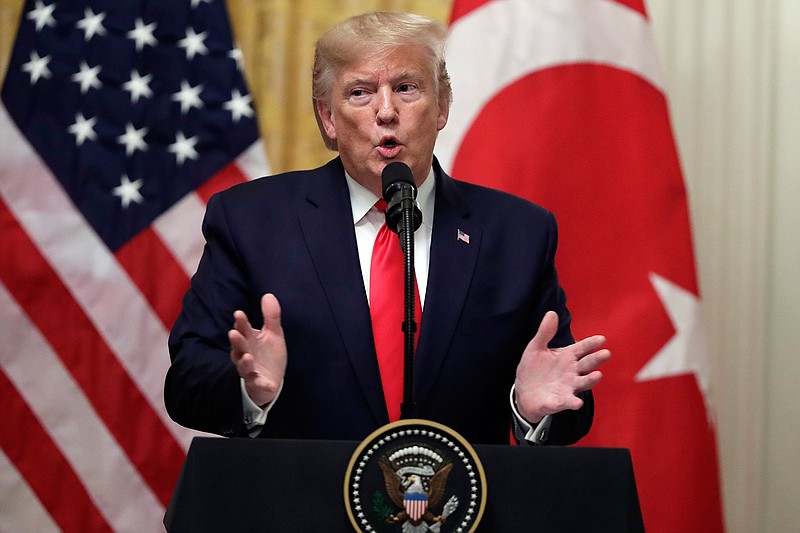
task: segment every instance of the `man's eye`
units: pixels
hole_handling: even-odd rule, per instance
[[[401,92],[408,92],[414,90],[414,85],[410,84],[402,84],[398,86],[398,91]]]
[[[354,97],[360,97],[364,95],[365,93],[365,91],[361,89],[355,89],[351,91],[351,96]]]

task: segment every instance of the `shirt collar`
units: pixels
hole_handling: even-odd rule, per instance
[[[369,190],[354,180],[345,169],[345,175],[349,191],[354,225],[360,222],[374,205],[378,198]],[[435,171],[431,168],[427,178],[418,189],[417,198],[417,203],[422,213],[423,224],[432,229],[434,201],[435,195]]]

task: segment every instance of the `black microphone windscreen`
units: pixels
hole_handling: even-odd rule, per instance
[[[382,189],[384,194],[384,198],[388,201],[390,200],[386,197],[393,184],[399,182],[409,183],[416,191],[416,187],[412,172],[408,165],[398,160],[387,165],[382,172]]]

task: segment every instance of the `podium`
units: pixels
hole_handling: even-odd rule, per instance
[[[347,516],[344,503],[344,481],[348,464],[359,443],[347,441],[194,438],[164,520],[168,533],[201,532],[353,533],[353,528]],[[626,449],[531,446],[472,445],[485,469],[487,484],[486,509],[477,531],[481,533],[568,532],[644,532],[630,454]]]

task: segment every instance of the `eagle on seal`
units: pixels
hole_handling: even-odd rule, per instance
[[[443,498],[448,477],[453,467],[452,463],[448,463],[443,466],[430,478],[429,488],[426,492],[421,477],[415,474],[399,475],[395,471],[388,460],[382,457],[379,461],[379,465],[383,473],[386,491],[394,505],[402,510],[396,514],[388,516],[387,522],[398,523],[409,521],[414,527],[420,525],[423,521],[427,523],[437,523],[444,522],[457,505],[457,499],[453,498],[447,504],[442,514],[437,516],[430,511],[431,507],[436,507]]]

